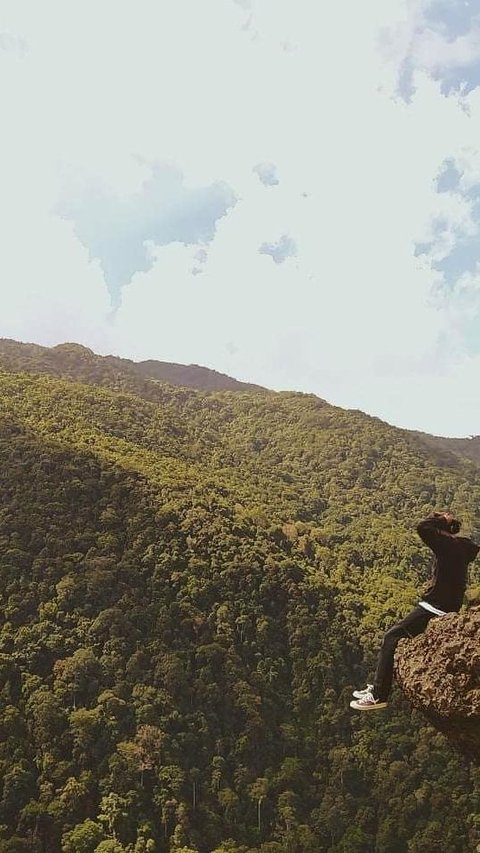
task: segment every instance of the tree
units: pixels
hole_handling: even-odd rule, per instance
[[[62,853],[93,853],[104,838],[104,834],[100,824],[90,819],[88,819],[77,825],[71,830],[62,835],[61,847]]]
[[[248,790],[250,797],[257,803],[257,827],[260,832],[261,830],[261,806],[268,793],[269,787],[269,780],[264,777],[259,777],[249,786]]]
[[[56,661],[54,666],[55,682],[56,689],[59,693],[70,697],[71,705],[74,711],[77,707],[77,703],[86,704],[98,693],[98,679],[101,674],[101,666],[91,649],[79,648],[71,657]]]
[[[114,839],[107,839],[101,842],[95,849],[95,853],[127,853],[126,849],[121,843]]]
[[[13,821],[14,815],[27,804],[30,799],[34,799],[35,793],[35,782],[33,773],[28,769],[26,769],[25,762],[13,764],[10,770],[5,773],[3,779],[3,792],[0,804],[1,813],[4,820]]]
[[[117,842],[117,833],[122,824],[123,820],[127,819],[128,813],[127,808],[128,804],[127,800],[114,792],[112,792],[101,798],[100,807],[101,811],[98,816],[98,821],[102,824],[106,826],[108,833]]]

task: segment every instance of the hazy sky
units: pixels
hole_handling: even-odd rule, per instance
[[[0,0],[1,171],[0,336],[47,344],[76,340],[103,354],[200,364],[271,388],[310,391],[341,407],[357,408],[402,427],[455,436],[480,434],[480,6],[477,0],[369,0],[365,3],[310,0],[95,0]]]

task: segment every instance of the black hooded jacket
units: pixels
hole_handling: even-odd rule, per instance
[[[446,612],[454,611],[458,612],[462,605],[467,582],[468,566],[475,558],[480,550],[480,546],[474,543],[471,539],[448,532],[447,523],[444,518],[432,515],[419,523],[416,529],[423,542],[429,546],[435,555],[433,563],[433,573],[431,585],[422,597],[423,600]]]

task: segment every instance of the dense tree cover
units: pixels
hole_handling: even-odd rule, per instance
[[[99,356],[87,347],[74,343],[65,343],[50,348],[32,344],[21,343],[11,339],[0,338],[0,369],[15,372],[23,371],[48,374],[90,384],[131,392],[146,399],[161,402],[165,401],[164,388],[165,382],[172,385],[211,391],[230,390],[234,391],[257,390],[267,390],[250,383],[239,381],[214,370],[196,365],[185,365],[151,360],[140,362],[114,356]],[[418,437],[420,443],[430,449],[430,455],[445,462],[454,454],[480,462],[480,435],[467,438],[448,438],[431,435],[417,431],[411,431],[409,435]]]
[[[337,853],[466,851],[480,843],[480,771],[465,764],[396,691],[390,709],[383,715],[352,715],[348,705],[352,686],[363,684],[371,672],[382,630],[414,603],[429,572],[431,557],[414,532],[416,522],[433,509],[452,508],[472,535],[479,536],[480,471],[473,460],[429,447],[415,435],[358,412],[338,409],[311,395],[257,391],[209,393],[160,385],[155,400],[131,388],[97,387],[44,375],[0,373],[0,776],[0,851],[227,853]],[[472,571],[472,597],[478,592],[479,576]]]

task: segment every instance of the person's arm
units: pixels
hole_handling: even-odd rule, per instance
[[[418,524],[416,530],[423,542],[438,556],[449,553],[454,546],[455,538],[448,530],[448,522],[444,513],[434,513]]]

